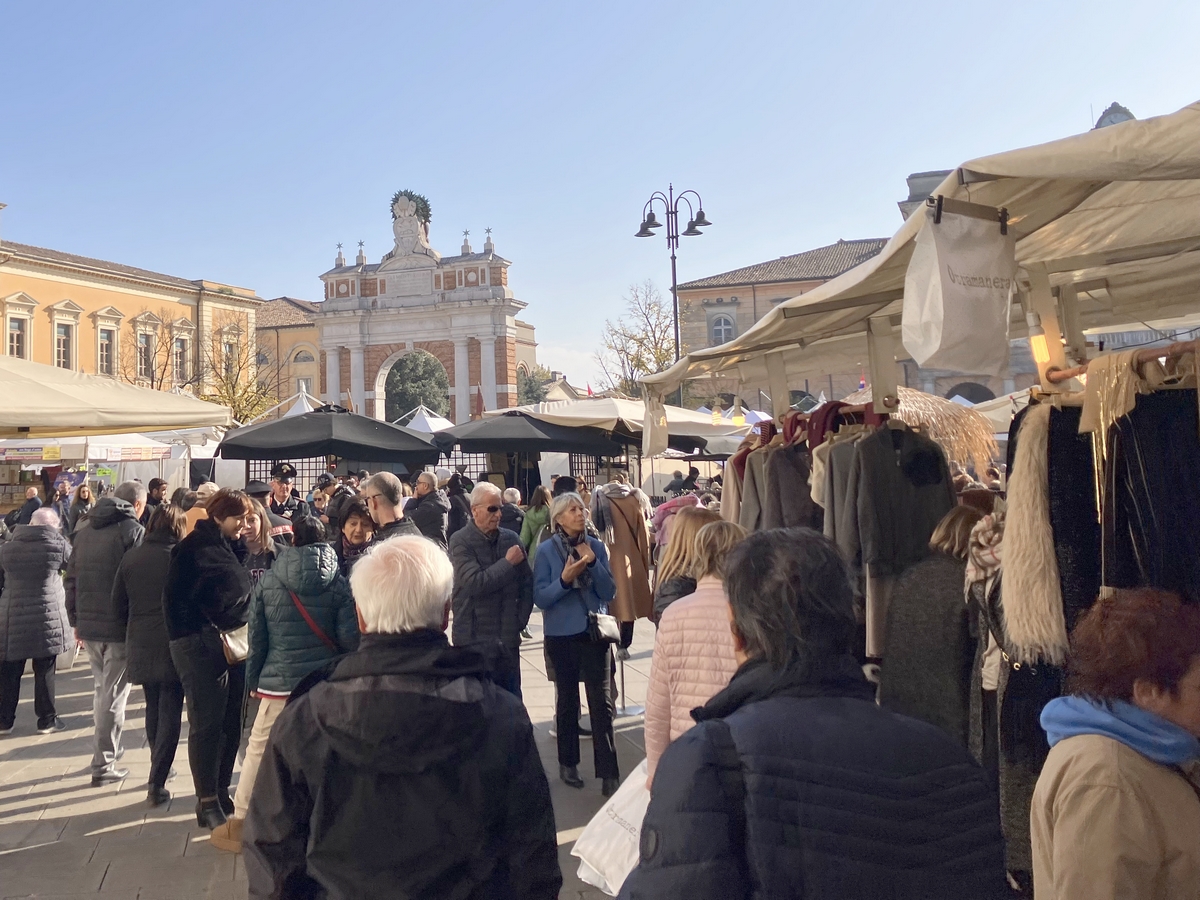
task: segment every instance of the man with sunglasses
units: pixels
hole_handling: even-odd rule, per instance
[[[378,525],[372,543],[379,543],[401,535],[422,536],[416,525],[403,516],[403,492],[401,482],[397,476],[389,472],[381,472],[369,478],[362,486],[359,497],[366,505],[372,519]]]
[[[449,556],[454,569],[452,642],[456,646],[470,646],[492,657],[495,682],[520,697],[520,633],[526,627],[533,606],[532,573],[517,534],[500,526],[503,503],[500,488],[482,480],[473,489],[470,496],[472,520],[452,535],[449,542]]]

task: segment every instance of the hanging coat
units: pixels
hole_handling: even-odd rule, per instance
[[[650,616],[653,611],[653,596],[650,586],[649,572],[650,558],[650,536],[640,500],[629,487],[617,485],[608,485],[597,491],[597,500],[603,491],[605,517],[603,536],[609,554],[611,569],[617,593],[608,612],[622,622],[630,622]],[[600,505],[594,500],[593,509]]]

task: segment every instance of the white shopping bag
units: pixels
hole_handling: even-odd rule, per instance
[[[1009,355],[1009,313],[1016,272],[1014,233],[1002,234],[999,222],[942,212],[941,223],[934,223],[935,211],[927,209],[905,277],[902,323],[902,344],[920,366],[976,374],[1001,374],[1007,367]]]
[[[570,854],[581,859],[577,877],[598,888],[610,896],[616,896],[628,875],[638,864],[641,826],[651,797],[646,785],[648,769],[644,759],[625,780],[617,791],[591,820],[575,843]]]

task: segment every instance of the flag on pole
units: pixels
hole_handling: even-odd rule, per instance
[[[481,419],[486,409],[481,385],[476,390],[474,409],[472,419]]]
[[[590,383],[588,383],[587,388],[587,396],[589,397],[593,397],[593,390],[590,385]]]
[[[866,388],[867,384],[865,374],[865,370],[860,367],[860,381],[858,387],[861,390]]]

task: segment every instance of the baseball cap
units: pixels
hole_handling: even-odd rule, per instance
[[[325,488],[335,483],[335,478],[330,474],[328,472],[319,474],[316,480],[316,486],[319,488]]]
[[[221,489],[218,484],[211,482],[204,482],[197,487],[196,492],[198,501],[204,501],[211,497]]]

